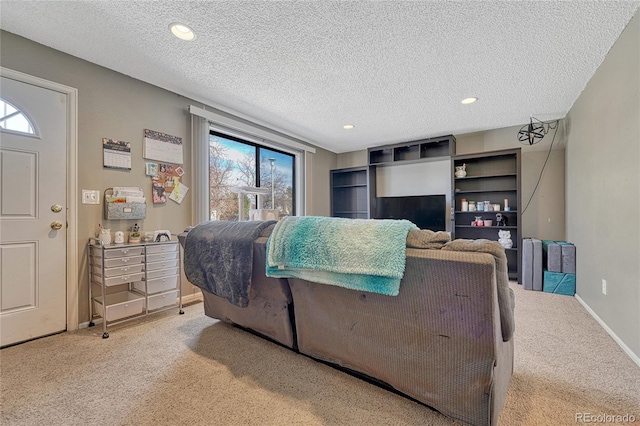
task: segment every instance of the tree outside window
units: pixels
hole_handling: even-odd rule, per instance
[[[286,153],[235,138],[213,132],[210,136],[209,153],[209,208],[211,220],[238,220],[238,195],[233,188],[242,186],[267,188],[269,192],[261,197],[263,201],[259,208],[271,209],[273,193],[274,207],[279,213],[280,217],[294,214],[295,198],[294,177],[294,156]],[[249,209],[257,208],[256,196],[243,195],[243,199],[245,215],[244,220],[248,218]],[[274,160],[272,169],[270,159]]]

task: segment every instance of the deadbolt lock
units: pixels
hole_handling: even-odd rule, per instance
[[[51,210],[56,213],[58,213],[62,211],[62,206],[58,205],[59,204],[55,204],[51,206]]]

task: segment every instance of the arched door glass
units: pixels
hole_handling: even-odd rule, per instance
[[[33,125],[26,115],[13,105],[5,100],[0,98],[0,129],[28,134],[35,135],[35,131]]]

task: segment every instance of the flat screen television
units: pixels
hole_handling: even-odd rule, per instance
[[[409,220],[415,224],[421,229],[429,229],[435,231],[445,231],[446,201],[445,194],[439,195],[408,196],[386,197],[376,197],[374,219],[404,219]]]

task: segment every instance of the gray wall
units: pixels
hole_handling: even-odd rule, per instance
[[[307,215],[320,216],[330,216],[330,170],[337,168],[337,154],[320,148],[316,148],[316,154],[307,154],[307,176],[311,176],[307,181]]]
[[[151,180],[145,176],[142,154],[143,130],[147,128],[182,137],[185,157],[183,183],[192,188],[190,116],[187,110],[188,105],[200,103],[110,70],[33,42],[24,38],[2,31],[0,35],[2,44],[0,63],[5,67],[78,89],[78,199],[81,189],[99,189],[102,196],[105,189],[114,186],[137,186],[144,189],[147,200],[147,218],[143,221],[106,221],[102,219],[102,205],[78,205],[78,241],[79,319],[81,323],[89,320],[88,301],[88,284],[85,247],[88,238],[95,235],[99,222],[115,231],[128,229],[136,222],[141,223],[143,230],[168,229],[175,233],[182,231],[192,221],[192,194],[187,194],[181,206],[168,199],[167,204],[154,206],[151,202]],[[316,155],[310,155],[309,163],[314,173],[307,178],[311,190],[307,195],[314,212],[329,214],[329,170],[335,167],[335,154],[319,149]],[[132,143],[132,171],[116,171],[103,168],[102,137],[125,140]],[[198,289],[186,283],[184,290],[186,294],[200,293]]]
[[[522,228],[523,236],[554,240],[565,240],[565,163],[564,123],[561,119],[551,153],[535,195],[531,197],[553,139],[553,130],[537,144],[530,146],[521,145],[517,139],[517,132],[523,126],[518,126],[460,135],[456,135],[456,154],[464,154],[522,147],[521,161],[522,165],[522,198],[524,205],[531,198],[531,202],[522,217]],[[416,176],[425,172],[416,172],[416,168],[425,170],[436,168],[440,173],[441,169],[439,164],[427,162],[418,164],[391,166],[384,168],[384,173],[378,177],[378,185],[393,188],[402,188],[406,194],[416,195],[439,192],[446,193],[448,202],[450,198],[450,176],[437,180],[439,188],[425,187]],[[362,166],[367,164],[367,150],[361,150],[347,153],[338,154],[337,164],[339,168]],[[405,195],[403,194],[385,194],[389,195]],[[408,170],[417,173],[407,173]]]
[[[553,140],[554,130],[550,130],[548,134],[539,142],[532,146],[524,145],[517,140],[517,134],[522,126],[516,126],[486,131],[460,135],[456,135],[456,154],[463,154],[521,147],[521,162],[522,210],[531,201],[522,214],[522,231],[523,237],[532,237],[540,239],[559,240],[565,240],[565,167],[564,163],[565,151],[565,143],[564,120],[558,123],[558,131]],[[533,192],[548,154],[552,141],[554,146],[535,193]],[[546,120],[545,116],[538,119]]]
[[[567,236],[577,247],[577,294],[636,356],[640,356],[640,144],[640,12],[632,20],[626,28],[567,115],[566,183],[567,193]],[[602,294],[601,279],[607,279],[607,295]]]

